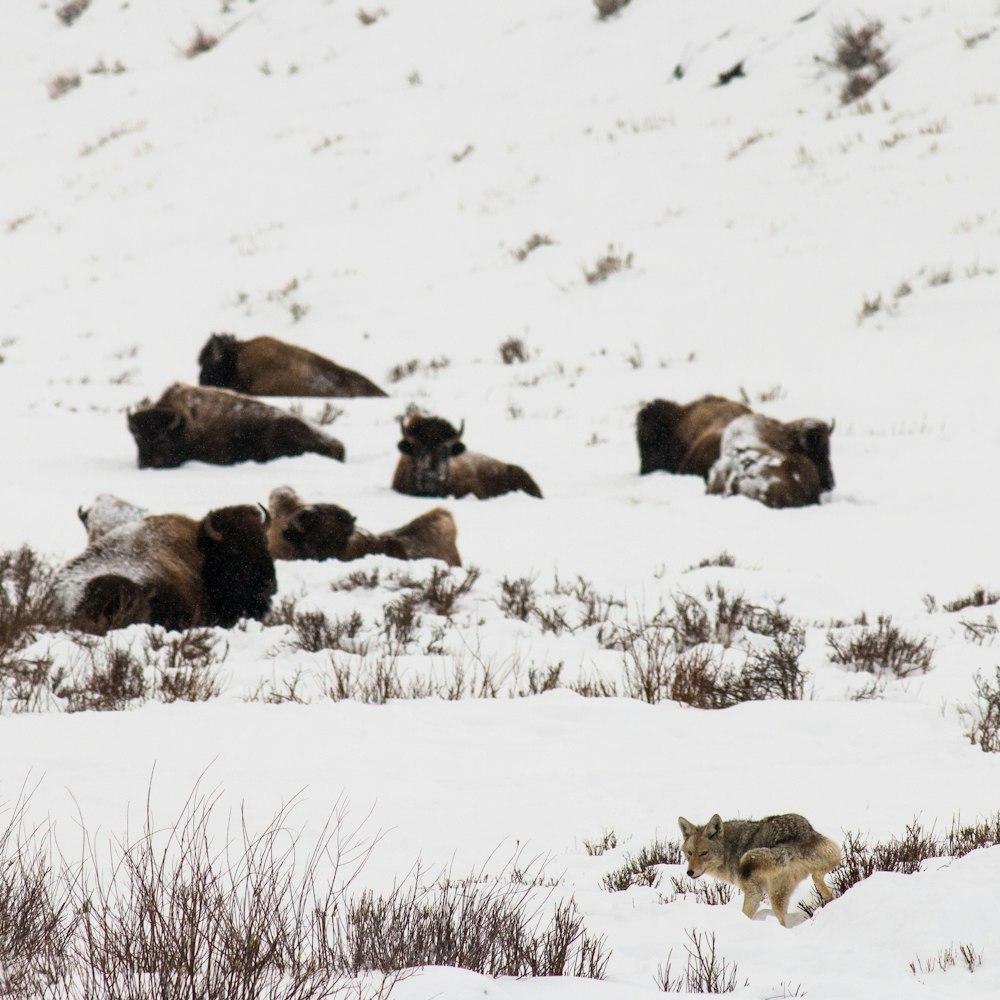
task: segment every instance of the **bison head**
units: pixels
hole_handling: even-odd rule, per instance
[[[657,470],[677,471],[684,456],[684,448],[675,438],[676,427],[683,414],[683,408],[668,400],[654,400],[639,411],[636,424],[637,438],[640,455],[640,476]]]
[[[185,431],[186,422],[184,416],[169,408],[150,408],[128,414],[128,427],[138,447],[138,468],[172,468],[181,465],[187,458]]]
[[[448,495],[448,466],[451,459],[465,452],[467,446],[460,440],[464,430],[464,419],[457,431],[448,421],[441,418],[417,416],[404,423],[401,421],[402,438],[398,444],[399,451],[410,458],[413,466],[414,493],[421,496],[442,497]]]
[[[212,510],[199,525],[197,544],[204,557],[202,572],[209,623],[230,627],[242,617],[263,618],[270,609],[272,597],[277,589],[274,565],[268,549],[266,530],[271,516],[262,508],[248,505],[239,505]]]
[[[282,535],[293,547],[301,558],[321,559],[341,557],[354,530],[356,518],[348,511],[334,504],[315,504],[303,506],[290,519]]]
[[[79,507],[77,513],[88,535],[88,542],[92,543],[97,539],[120,525],[141,520],[150,512],[112,495],[102,493],[97,496],[89,508]]]
[[[788,426],[792,429],[800,451],[808,457],[814,464],[819,477],[821,490],[825,492],[833,489],[835,484],[830,457],[830,437],[834,430],[835,420],[828,424],[818,419],[807,418],[791,422]]]
[[[201,367],[199,378],[199,385],[226,388],[233,387],[236,377],[238,342],[233,334],[212,334],[199,355],[198,360]]]

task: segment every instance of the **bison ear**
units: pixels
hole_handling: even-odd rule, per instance
[[[405,455],[412,456],[414,452],[414,447],[411,441],[405,438],[399,441],[397,447],[400,452]]]
[[[457,440],[451,445],[450,452],[453,457],[460,455],[466,451],[466,445],[462,442]]]

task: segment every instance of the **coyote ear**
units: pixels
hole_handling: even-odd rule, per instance
[[[691,835],[695,826],[683,817],[678,817],[678,823],[682,834],[685,838]]]
[[[714,838],[721,832],[722,822],[721,817],[715,813],[706,825],[705,830],[706,835],[710,838]]]

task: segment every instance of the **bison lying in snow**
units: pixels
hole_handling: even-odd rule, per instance
[[[456,545],[456,527],[452,514],[441,508],[436,508],[397,529],[375,534],[355,526],[355,517],[343,508],[333,504],[305,504],[289,486],[274,489],[269,498],[271,521],[269,532],[269,547],[273,558],[284,560],[306,559],[351,561],[370,554],[382,554],[402,560],[438,558],[452,566],[461,566],[461,561]]]
[[[759,414],[750,414],[733,419],[722,435],[720,456],[711,469],[706,492],[727,496],[740,494],[777,508],[802,506],[818,503],[820,494],[834,488],[834,478],[830,461],[829,442],[835,424],[809,418],[783,423]]]
[[[199,387],[176,383],[168,388],[156,403],[143,405],[128,415],[128,425],[138,447],[139,468],[172,468],[190,460],[226,465],[247,461],[264,462],[275,458],[312,452],[343,461],[345,453],[342,443],[301,418],[254,399],[228,390]]]
[[[736,418],[751,412],[747,405],[709,394],[684,406],[659,398],[640,409],[637,419],[637,437],[640,456],[640,474],[646,474],[655,470],[699,475],[707,478],[710,469],[719,456],[721,436],[726,426]]]
[[[464,430],[464,420],[457,431],[447,420],[416,413],[401,423],[402,438],[397,445],[401,454],[393,477],[392,488],[400,493],[430,497],[475,495],[480,500],[519,490],[540,498],[541,491],[529,474],[519,466],[508,464],[479,453],[467,452],[461,437]]]
[[[232,626],[242,617],[262,618],[269,610],[276,583],[273,561],[268,551],[266,529],[269,518],[259,507],[242,505],[214,509],[199,522],[179,514],[150,515],[109,495],[100,495],[89,510],[79,512],[91,538],[87,550],[58,569],[53,582],[54,599],[71,626],[98,633],[140,622],[178,629],[202,625]]]
[[[230,389],[249,394],[266,396],[383,397],[387,394],[364,376],[305,349],[268,336],[259,336],[243,342],[230,334],[213,334],[203,348],[198,359],[201,368],[199,381],[201,385]]]

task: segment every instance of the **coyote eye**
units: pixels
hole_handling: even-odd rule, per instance
[[[699,856],[702,857],[706,857],[708,853],[707,851],[702,851],[704,852],[700,852]]]

